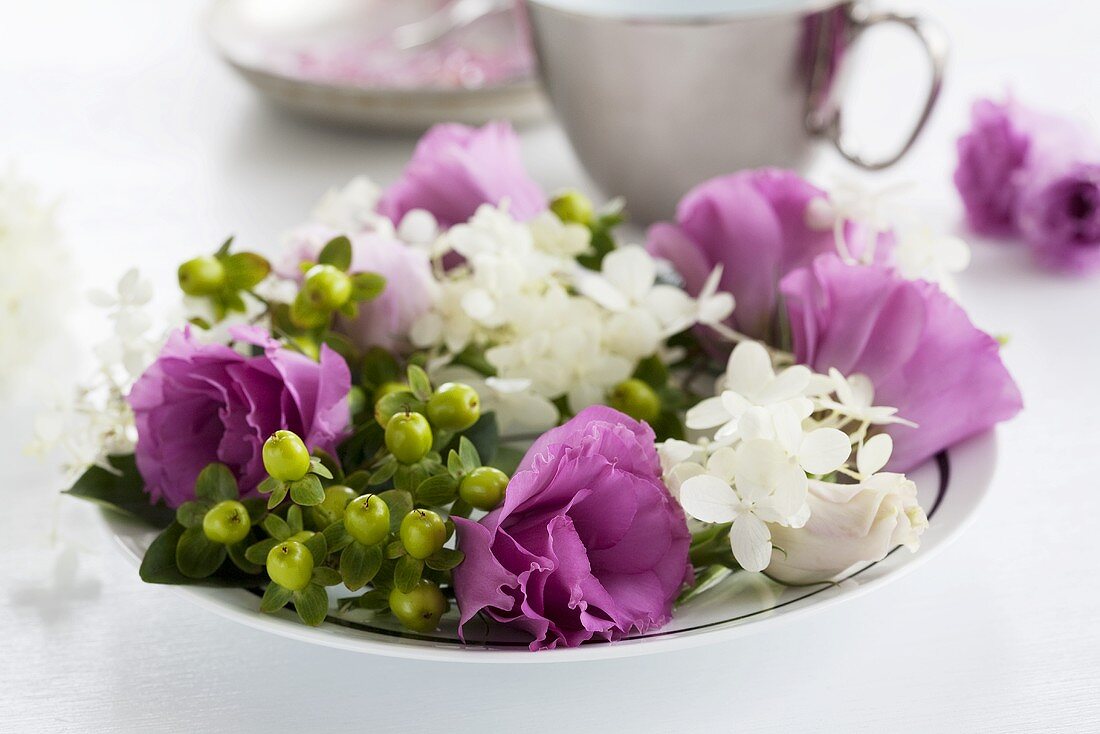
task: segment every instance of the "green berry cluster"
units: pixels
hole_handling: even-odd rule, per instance
[[[247,252],[230,253],[233,237],[229,237],[213,255],[200,256],[189,260],[180,265],[177,272],[179,286],[186,295],[208,300],[218,321],[230,312],[246,312],[246,306],[243,295],[249,293],[270,274],[271,266],[265,258],[255,253]]]
[[[175,522],[151,548],[145,563],[156,563],[154,548],[172,547],[168,560],[179,577],[196,581],[244,581],[240,585],[265,586],[259,608],[270,614],[292,604],[299,618],[309,626],[322,623],[331,608],[328,587],[340,586],[359,594],[339,600],[341,607],[392,615],[405,627],[420,634],[434,630],[451,604],[451,572],[464,558],[453,546],[454,516],[468,517],[474,510],[489,511],[501,504],[510,477],[496,467],[484,466],[474,443],[464,434],[481,420],[479,394],[467,385],[449,382],[433,388],[423,368],[413,365],[398,381],[395,371],[366,367],[379,379],[365,384],[375,398],[372,412],[361,407],[356,434],[342,447],[341,460],[311,449],[291,430],[276,430],[262,446],[262,461],[268,476],[257,489],[265,498],[242,498],[232,472],[223,464],[211,464],[200,475],[195,488],[196,499],[177,509]],[[184,582],[161,575],[167,583]]]
[[[385,278],[375,273],[350,273],[352,262],[352,250],[350,240],[345,236],[339,236],[328,242],[319,254],[317,262],[302,262],[301,267],[304,276],[301,287],[285,315],[294,329],[308,332],[329,327],[336,313],[354,319],[359,313],[359,303],[371,300],[381,294],[385,286]]]

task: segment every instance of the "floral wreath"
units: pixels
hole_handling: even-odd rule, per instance
[[[112,322],[115,336],[96,350],[102,365],[65,416],[42,433],[69,448],[76,481],[68,493],[114,506],[161,529],[140,567],[146,582],[263,588],[260,612],[292,606],[305,624],[320,625],[333,604],[394,616],[411,631],[431,631],[454,604],[462,627],[476,616],[529,633],[533,650],[614,639],[664,626],[677,606],[730,573],[760,573],[787,585],[824,582],[903,545],[915,552],[928,522],[907,472],[944,449],[1018,413],[1022,397],[1000,359],[1000,342],[974,326],[952,295],[950,276],[967,265],[966,245],[887,218],[883,199],[840,187],[830,195],[788,170],[747,171],[705,182],[684,197],[675,220],[650,227],[643,245],[619,244],[620,203],[599,209],[574,190],[548,198],[523,170],[517,138],[505,123],[482,127],[437,126],[421,140],[400,181],[382,191],[364,177],[326,195],[306,223],[287,233],[280,259],[223,246],[178,267],[186,312],[169,331],[148,314],[153,289],[132,270],[113,293],[93,294]]]

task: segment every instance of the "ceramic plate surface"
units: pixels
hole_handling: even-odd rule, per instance
[[[370,34],[372,17],[367,10],[379,0],[215,0],[208,14],[205,29],[223,59],[263,96],[280,107],[324,121],[368,127],[418,132],[438,122],[477,124],[505,118],[519,125],[543,119],[549,111],[539,85],[529,72],[466,86],[451,85],[419,86],[410,83],[388,84],[361,79],[354,67],[363,61],[354,50],[342,56],[323,55],[315,49],[353,48],[357,35]]]
[[[302,641],[364,653],[436,661],[531,663],[563,662],[640,655],[707,644],[757,632],[784,620],[793,620],[870,591],[900,577],[941,551],[968,526],[989,489],[997,454],[995,433],[990,432],[952,448],[909,475],[917,482],[921,503],[930,516],[930,527],[922,536],[922,547],[915,555],[899,547],[880,562],[851,569],[835,583],[786,588],[757,574],[738,573],[677,609],[672,621],[662,629],[610,643],[593,641],[578,648],[529,653],[526,638],[499,627],[488,628],[475,619],[466,628],[466,646],[458,640],[456,632],[457,612],[450,612],[439,631],[425,635],[406,632],[389,616],[377,618],[362,610],[338,616],[334,607],[328,621],[314,629],[300,624],[290,609],[271,616],[259,613],[259,595],[248,590],[171,587],[193,602],[223,616],[261,630]],[[123,553],[136,569],[144,552],[157,533],[106,510],[103,515]]]

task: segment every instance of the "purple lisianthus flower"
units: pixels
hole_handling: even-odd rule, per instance
[[[477,523],[455,517],[459,547],[467,557],[453,573],[462,626],[480,612],[497,621],[532,634],[531,650],[576,646],[595,637],[614,640],[626,634],[660,627],[670,619],[673,600],[693,575],[688,559],[690,537],[684,514],[662,483],[653,430],[608,407],[592,406],[559,428],[549,431],[532,445],[508,486],[503,505]]]
[[[905,279],[887,267],[846,264],[833,254],[818,257],[810,266],[788,274],[780,285],[786,303],[796,360],[822,373],[833,367],[846,375],[861,373],[869,377],[874,386],[874,404],[896,407],[899,416],[919,426],[892,425],[887,428],[895,443],[889,469],[905,473],[941,450],[1014,416],[1022,407],[1021,393],[1001,360],[997,341],[974,326],[962,308],[936,286],[926,281]]]
[[[683,278],[686,291],[696,296],[715,265],[723,266],[719,289],[733,294],[737,305],[728,324],[748,336],[774,342],[778,301],[777,284],[786,273],[810,263],[818,255],[836,250],[834,230],[828,223],[820,225],[812,221],[811,202],[827,199],[827,194],[792,171],[759,168],[709,180],[693,189],[679,203],[676,223],[658,223],[648,231],[647,248],[652,255],[668,260]],[[854,256],[860,254],[867,240],[854,226],[846,225],[846,238]],[[879,240],[884,249],[890,243]]]
[[[378,211],[396,224],[412,209],[423,209],[433,214],[441,226],[448,227],[468,221],[482,204],[498,205],[507,199],[509,212],[518,220],[528,219],[547,209],[547,199],[540,187],[529,177],[523,165],[518,137],[507,122],[491,122],[478,129],[458,124],[439,124],[430,129],[419,142],[400,179],[385,191],[378,205]]]
[[[978,99],[971,108],[971,129],[957,141],[958,163],[953,178],[964,205],[969,226],[977,233],[1002,236],[1016,234],[1018,230],[1018,209],[1021,204],[1021,190],[1030,177],[1028,169],[1052,159],[1062,160],[1095,151],[1095,143],[1084,128],[1072,122],[1027,108],[1012,99],[1000,103],[987,99]]]
[[[353,319],[339,316],[336,327],[361,351],[376,345],[390,351],[404,352],[409,346],[408,334],[412,324],[432,306],[437,285],[432,275],[431,265],[427,254],[392,238],[372,232],[347,234],[352,244],[351,273],[370,272],[379,274],[387,279],[382,293],[373,300],[359,303],[359,315]],[[314,261],[326,243],[341,233],[321,225],[309,224],[291,232],[288,255],[278,270],[284,277],[300,280],[303,276],[298,266],[302,261]]]
[[[299,435],[310,449],[321,449],[332,453],[345,434],[349,421],[347,396],[351,385],[349,368],[341,356],[323,345],[319,363],[283,348],[262,329],[242,327],[231,330],[235,340],[264,348],[259,356],[246,357],[226,345],[199,343],[188,328],[172,333],[157,359],[133,386],[129,398],[137,426],[136,462],[152,501],[164,500],[170,508],[194,498],[194,483],[202,468],[213,462],[223,462],[233,471],[243,494],[252,494],[266,475],[262,460],[262,444],[275,430],[288,429]]]
[[[1100,163],[1076,163],[1043,173],[1035,172],[1033,181],[1023,190],[1018,218],[1020,230],[1030,247],[1036,262],[1050,270],[1072,274],[1085,274],[1100,270]]]

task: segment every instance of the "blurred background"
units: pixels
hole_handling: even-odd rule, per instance
[[[988,331],[1013,335],[1006,357],[1030,408],[1003,432],[996,490],[975,527],[948,551],[903,582],[806,624],[712,648],[638,659],[565,667],[479,670],[362,657],[267,637],[190,606],[165,589],[146,588],[103,539],[93,510],[58,498],[63,479],[52,465],[23,455],[37,410],[54,395],[65,395],[85,367],[88,345],[103,337],[107,324],[82,304],[90,287],[111,288],[128,267],[140,266],[166,304],[175,297],[176,264],[234,234],[244,248],[276,251],[279,233],[303,218],[324,191],[365,172],[382,185],[395,179],[416,144],[416,133],[320,122],[274,105],[222,58],[228,32],[207,0],[81,2],[77,0],[4,1],[0,6],[0,167],[10,163],[56,205],[63,252],[56,255],[57,274],[40,298],[71,303],[34,367],[0,397],[0,433],[6,477],[0,484],[0,620],[8,663],[0,667],[0,731],[242,731],[443,725],[456,730],[480,730],[488,721],[506,726],[538,708],[553,716],[534,727],[620,730],[749,726],[756,730],[933,731],[1086,730],[1099,725],[1100,641],[1094,620],[1096,605],[1091,532],[1080,519],[1100,513],[1093,470],[1068,459],[1096,453],[1099,437],[1086,412],[1100,403],[1095,377],[1100,347],[1085,324],[1100,304],[1096,281],[1071,281],[1033,271],[1023,251],[971,238],[975,259],[959,285],[972,317]],[[953,47],[943,97],[924,135],[903,162],[881,174],[860,173],[825,150],[808,173],[818,183],[856,179],[875,187],[912,182],[909,198],[931,227],[960,232],[961,209],[951,183],[955,137],[965,129],[972,99],[1012,92],[1032,105],[1082,117],[1100,129],[1100,8],[1091,0],[932,0],[882,3],[936,19],[950,35]],[[918,46],[899,29],[870,34],[857,52],[869,59],[851,81],[846,123],[872,148],[896,145],[897,122],[916,115],[929,73]],[[532,87],[518,97],[477,102],[473,113],[496,105],[519,121],[527,167],[547,191],[576,185],[602,200]],[[484,87],[499,72],[512,93],[530,71],[522,57],[491,64],[463,52],[459,62],[435,57],[421,71],[444,87]],[[353,54],[325,59],[296,47],[276,56],[282,76],[360,72]],[[478,54],[520,31],[498,18]],[[241,706],[238,684],[274,671],[281,674],[245,685],[256,705]],[[426,698],[406,709],[397,698],[417,690]],[[572,706],[570,714],[545,701],[550,692]]]

